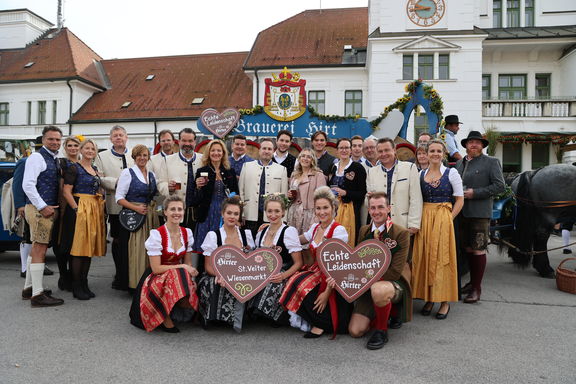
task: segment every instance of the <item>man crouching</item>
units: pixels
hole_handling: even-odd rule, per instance
[[[367,342],[366,347],[373,350],[382,348],[388,341],[388,323],[393,305],[402,307],[405,321],[410,321],[412,310],[412,301],[410,291],[410,269],[407,263],[410,244],[410,233],[406,228],[392,223],[389,216],[390,208],[387,197],[386,192],[372,192],[368,198],[368,210],[373,224],[362,226],[359,232],[358,243],[370,239],[378,239],[388,245],[392,255],[392,259],[389,268],[380,280],[372,285],[369,292],[362,295],[354,304],[354,309],[349,326],[349,332],[352,337],[361,337],[369,331],[372,319],[375,330]],[[401,325],[396,314],[395,329]]]

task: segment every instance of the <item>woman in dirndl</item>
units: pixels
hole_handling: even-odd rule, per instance
[[[63,226],[68,230],[62,231],[61,244],[70,250],[70,266],[72,281],[72,291],[74,297],[80,300],[87,300],[96,296],[89,288],[87,278],[93,256],[105,256],[106,250],[106,235],[104,215],[104,206],[105,202],[100,188],[101,184],[96,167],[92,163],[98,152],[96,144],[91,139],[82,141],[80,145],[81,161],[70,164],[64,173],[63,196],[67,203],[62,220]]]
[[[71,135],[64,140],[63,146],[65,157],[58,159],[59,171],[61,179],[60,182],[60,194],[58,214],[54,223],[52,239],[52,248],[56,257],[59,273],[58,286],[60,290],[72,291],[72,284],[70,250],[73,235],[68,233],[64,224],[64,217],[67,213],[67,202],[63,190],[65,174],[70,166],[78,162],[80,158],[80,143],[85,139],[81,136]]]
[[[348,234],[348,243],[351,247],[355,246],[356,236],[361,224],[361,215],[360,211],[366,195],[366,172],[364,168],[360,163],[356,162],[351,159],[351,140],[347,138],[342,138],[337,141],[337,147],[339,160],[332,167],[328,177],[329,183],[333,192],[338,198],[339,202],[337,214],[335,220],[345,228]]]
[[[132,156],[136,165],[123,170],[118,180],[115,198],[117,203],[124,208],[134,211],[145,216],[143,225],[137,230],[132,232],[120,225],[120,254],[124,261],[122,264],[128,266],[127,270],[122,271],[121,281],[128,281],[128,289],[134,289],[148,265],[148,258],[144,244],[149,234],[150,230],[159,227],[158,215],[155,211],[156,205],[154,198],[158,191],[154,173],[147,170],[147,165],[150,158],[150,151],[145,145],[139,144],[132,149]]]
[[[412,286],[413,298],[422,299],[426,302],[420,314],[429,316],[435,303],[442,303],[436,314],[437,319],[446,319],[450,308],[449,302],[458,301],[457,256],[453,220],[459,214],[464,202],[462,180],[455,168],[447,168],[441,163],[447,155],[447,151],[443,141],[434,139],[427,143],[427,152],[429,160],[429,168],[420,172],[420,181],[424,203],[420,230],[415,237],[413,249],[412,274]]]
[[[267,286],[248,302],[248,308],[255,317],[262,316],[276,323],[280,323],[280,317],[285,316],[287,321],[287,314],[279,302],[280,297],[283,291],[286,281],[303,266],[301,251],[302,249],[296,228],[284,224],[282,220],[286,211],[286,205],[285,196],[278,194],[273,194],[266,197],[264,204],[265,213],[269,223],[264,229],[260,230],[256,236],[256,246],[259,248],[275,248],[282,257],[282,266],[280,272],[272,276]]]
[[[210,257],[217,248],[227,244],[241,249],[245,252],[251,251],[255,246],[250,230],[241,230],[240,225],[242,218],[242,203],[238,195],[224,199],[221,210],[223,225],[217,230],[208,232],[201,246],[205,260],[205,271],[198,282],[199,302],[199,311],[203,318],[203,327],[207,328],[210,322],[215,321],[223,322],[233,326],[234,330],[241,332],[242,324],[245,308],[245,304],[238,301],[223,285],[218,279],[212,266]]]
[[[318,168],[316,156],[311,149],[305,148],[299,153],[295,167],[289,182],[289,193],[288,197],[292,202],[287,213],[287,224],[295,228],[299,234],[307,231],[315,220],[313,195],[315,190],[320,187],[326,185],[326,179],[322,171]]]
[[[178,333],[179,329],[174,324],[171,315],[176,306],[188,309],[197,310],[198,300],[194,278],[199,273],[192,265],[191,257],[193,249],[194,238],[191,230],[180,226],[181,221],[184,215],[184,202],[180,197],[173,195],[164,200],[164,214],[167,222],[160,227],[151,231],[145,245],[149,259],[150,266],[143,275],[134,294],[130,315],[132,324],[149,332],[157,328],[169,333]]]
[[[348,324],[352,311],[352,306],[342,298],[343,297],[327,284],[327,278],[318,267],[316,250],[325,240],[333,238],[348,242],[348,234],[343,226],[334,220],[337,202],[329,187],[320,187],[314,194],[315,213],[319,223],[314,224],[307,232],[299,236],[302,244],[310,243],[310,248],[315,259],[314,264],[305,267],[300,271],[294,274],[288,281],[280,299],[281,305],[289,312],[291,325],[306,332],[304,338],[318,338],[325,332],[330,332],[334,336],[338,333],[347,333]]]

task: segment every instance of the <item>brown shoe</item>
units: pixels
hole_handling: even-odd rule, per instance
[[[22,300],[30,300],[32,296],[32,287],[29,287],[22,290]],[[45,294],[51,297],[52,291],[51,289],[46,289],[42,292]]]
[[[64,300],[50,296],[46,295],[44,291],[43,293],[40,294],[32,297],[31,300],[31,307],[45,307],[62,305],[64,302]]]
[[[466,303],[475,303],[479,301],[480,299],[480,292],[476,289],[472,289],[472,291],[464,298],[463,302]]]
[[[461,289],[461,293],[464,294],[469,294],[472,290],[472,285],[469,281],[468,283],[464,285]]]

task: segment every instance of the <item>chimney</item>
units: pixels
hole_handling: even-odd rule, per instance
[[[63,25],[63,0],[58,0],[57,20],[57,30],[59,31],[62,29]]]

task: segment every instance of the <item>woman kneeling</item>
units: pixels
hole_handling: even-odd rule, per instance
[[[150,268],[146,270],[139,283],[134,296],[130,314],[132,324],[145,329],[149,332],[157,327],[169,333],[176,333],[180,330],[175,326],[170,316],[175,305],[196,310],[198,305],[198,298],[196,294],[196,285],[193,279],[198,273],[191,263],[191,256],[194,241],[192,231],[179,225],[184,214],[184,204],[180,197],[170,196],[164,202],[164,214],[166,218],[166,224],[155,230],[150,230],[150,237],[146,240],[145,245],[150,263]]]

